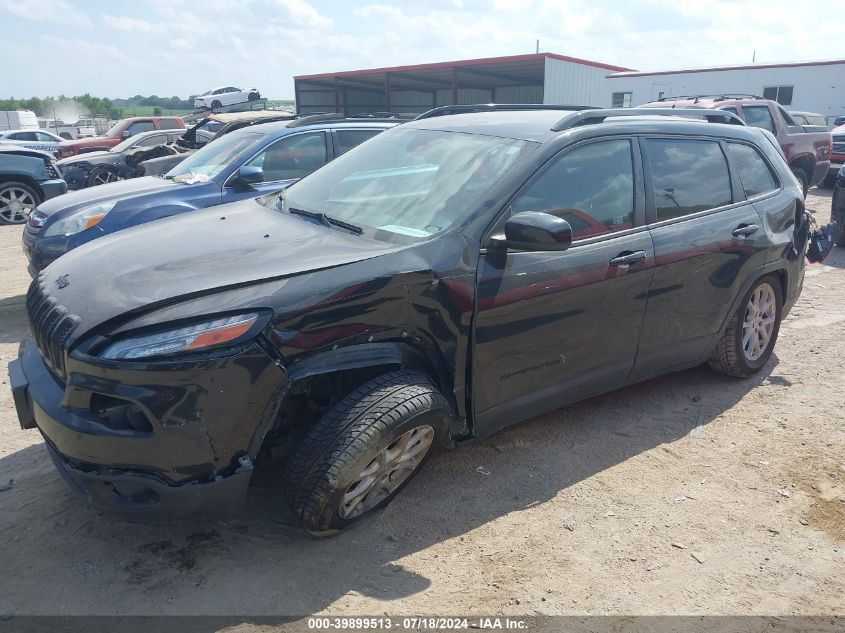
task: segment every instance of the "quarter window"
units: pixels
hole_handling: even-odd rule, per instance
[[[713,141],[685,139],[648,139],[646,143],[652,173],[655,209],[657,221],[679,217],[722,206],[732,203],[731,183],[726,159],[718,143]]]
[[[728,147],[731,155],[736,165],[745,194],[748,198],[777,189],[778,185],[768,165],[755,148],[744,144],[729,142]]]
[[[512,203],[512,213],[531,211],[545,212],[565,219],[571,224],[574,240],[621,230],[633,227],[634,216],[634,182],[631,144],[629,140],[610,140],[593,143],[575,149],[552,161],[550,165],[520,193]]]
[[[774,133],[775,131],[773,120],[770,112],[768,106],[743,106],[743,115],[748,125],[764,129]]]
[[[325,137],[323,132],[302,134],[286,137],[274,143],[251,160],[248,165],[261,167],[264,173],[264,180],[268,182],[301,178],[322,166],[327,160]]]

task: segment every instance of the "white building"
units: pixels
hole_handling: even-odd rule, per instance
[[[621,72],[608,75],[606,82],[607,90],[603,99],[604,104],[620,107],[635,106],[664,97],[686,95],[752,94],[779,101],[787,110],[808,111],[821,114],[828,119],[845,114],[845,60],[731,66],[650,72]]]

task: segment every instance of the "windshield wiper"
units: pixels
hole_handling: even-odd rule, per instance
[[[363,233],[363,229],[356,225],[329,216],[324,213],[309,211],[291,207],[288,212],[293,215],[298,215],[315,219],[319,221],[326,226],[334,226],[345,229],[355,234],[359,235]]]

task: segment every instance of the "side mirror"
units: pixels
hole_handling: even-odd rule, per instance
[[[491,246],[493,247],[532,251],[563,251],[570,247],[572,239],[572,229],[568,221],[559,217],[544,212],[522,212],[514,215],[506,221],[504,237],[500,236],[491,237]]]
[[[125,139],[130,137],[131,135],[129,130],[125,130],[122,134],[122,138],[124,138]]]
[[[264,181],[263,169],[261,167],[253,166],[241,166],[237,172],[235,180],[235,184],[243,186],[247,186],[260,183]]]

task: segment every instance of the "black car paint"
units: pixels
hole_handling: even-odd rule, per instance
[[[208,181],[191,184],[177,183],[167,179],[149,176],[110,183],[80,190],[39,206],[38,211],[46,217],[42,226],[37,227],[27,224],[22,236],[23,248],[29,260],[28,270],[33,277],[59,257],[73,249],[109,234],[148,222],[228,202],[252,197],[289,186],[294,180],[267,182],[252,186],[240,186],[231,178],[242,165],[271,144],[288,135],[313,131],[324,131],[327,135],[328,160],[333,159],[339,151],[332,130],[349,128],[358,129],[387,129],[396,123],[361,122],[349,123],[334,121],[325,123],[288,128],[286,122],[264,123],[237,130],[230,134],[249,134],[255,136],[256,141],[218,175]],[[51,224],[84,208],[112,201],[119,201],[99,224],[89,229],[70,235],[43,236]]]
[[[840,227],[845,223],[845,166],[838,171],[836,178],[833,191],[831,205],[831,222],[837,222]],[[840,244],[840,246],[845,246],[845,244]]]
[[[459,225],[424,241],[388,243],[322,225],[249,200],[124,231],[72,252],[36,279],[81,323],[66,345],[69,385],[46,373],[33,342],[26,343],[14,369],[24,421],[29,406],[42,433],[83,472],[104,468],[115,477],[154,477],[178,490],[190,485],[195,490],[246,472],[270,428],[278,424],[285,399],[314,375],[330,375],[363,367],[410,367],[429,373],[454,407],[451,435],[460,440],[480,438],[527,417],[661,373],[704,362],[746,290],[762,275],[773,271],[783,280],[786,312],[798,296],[803,278],[803,246],[792,244],[793,224],[803,210],[802,195],[783,160],[750,129],[682,121],[613,121],[557,133],[548,131],[560,113],[523,117],[507,113],[450,116],[409,124],[423,128],[528,137],[543,142],[525,162],[513,169]],[[617,134],[633,138],[660,134],[730,138],[756,143],[776,170],[781,189],[753,200],[648,227],[654,203],[640,193],[634,228],[577,242],[566,252],[509,252],[487,248],[512,195],[550,158],[578,141]],[[126,334],[256,309],[270,316],[260,335],[227,353],[140,362],[107,361],[96,357],[105,342]],[[116,437],[93,418],[89,403],[94,393],[117,394],[145,408],[154,432]],[[612,267],[611,258],[634,249],[646,251],[645,262],[627,268]],[[752,217],[763,227],[750,241],[730,235],[732,227]],[[673,323],[660,311],[692,299],[695,307],[711,302],[701,314],[683,309]],[[103,504],[147,513],[162,504],[141,504],[123,497]],[[668,327],[674,341],[668,354],[659,348],[659,329]],[[55,430],[75,427],[74,414],[85,420],[85,433]],[[637,169],[638,192],[648,174],[647,164]],[[186,244],[186,235],[203,237]]]

